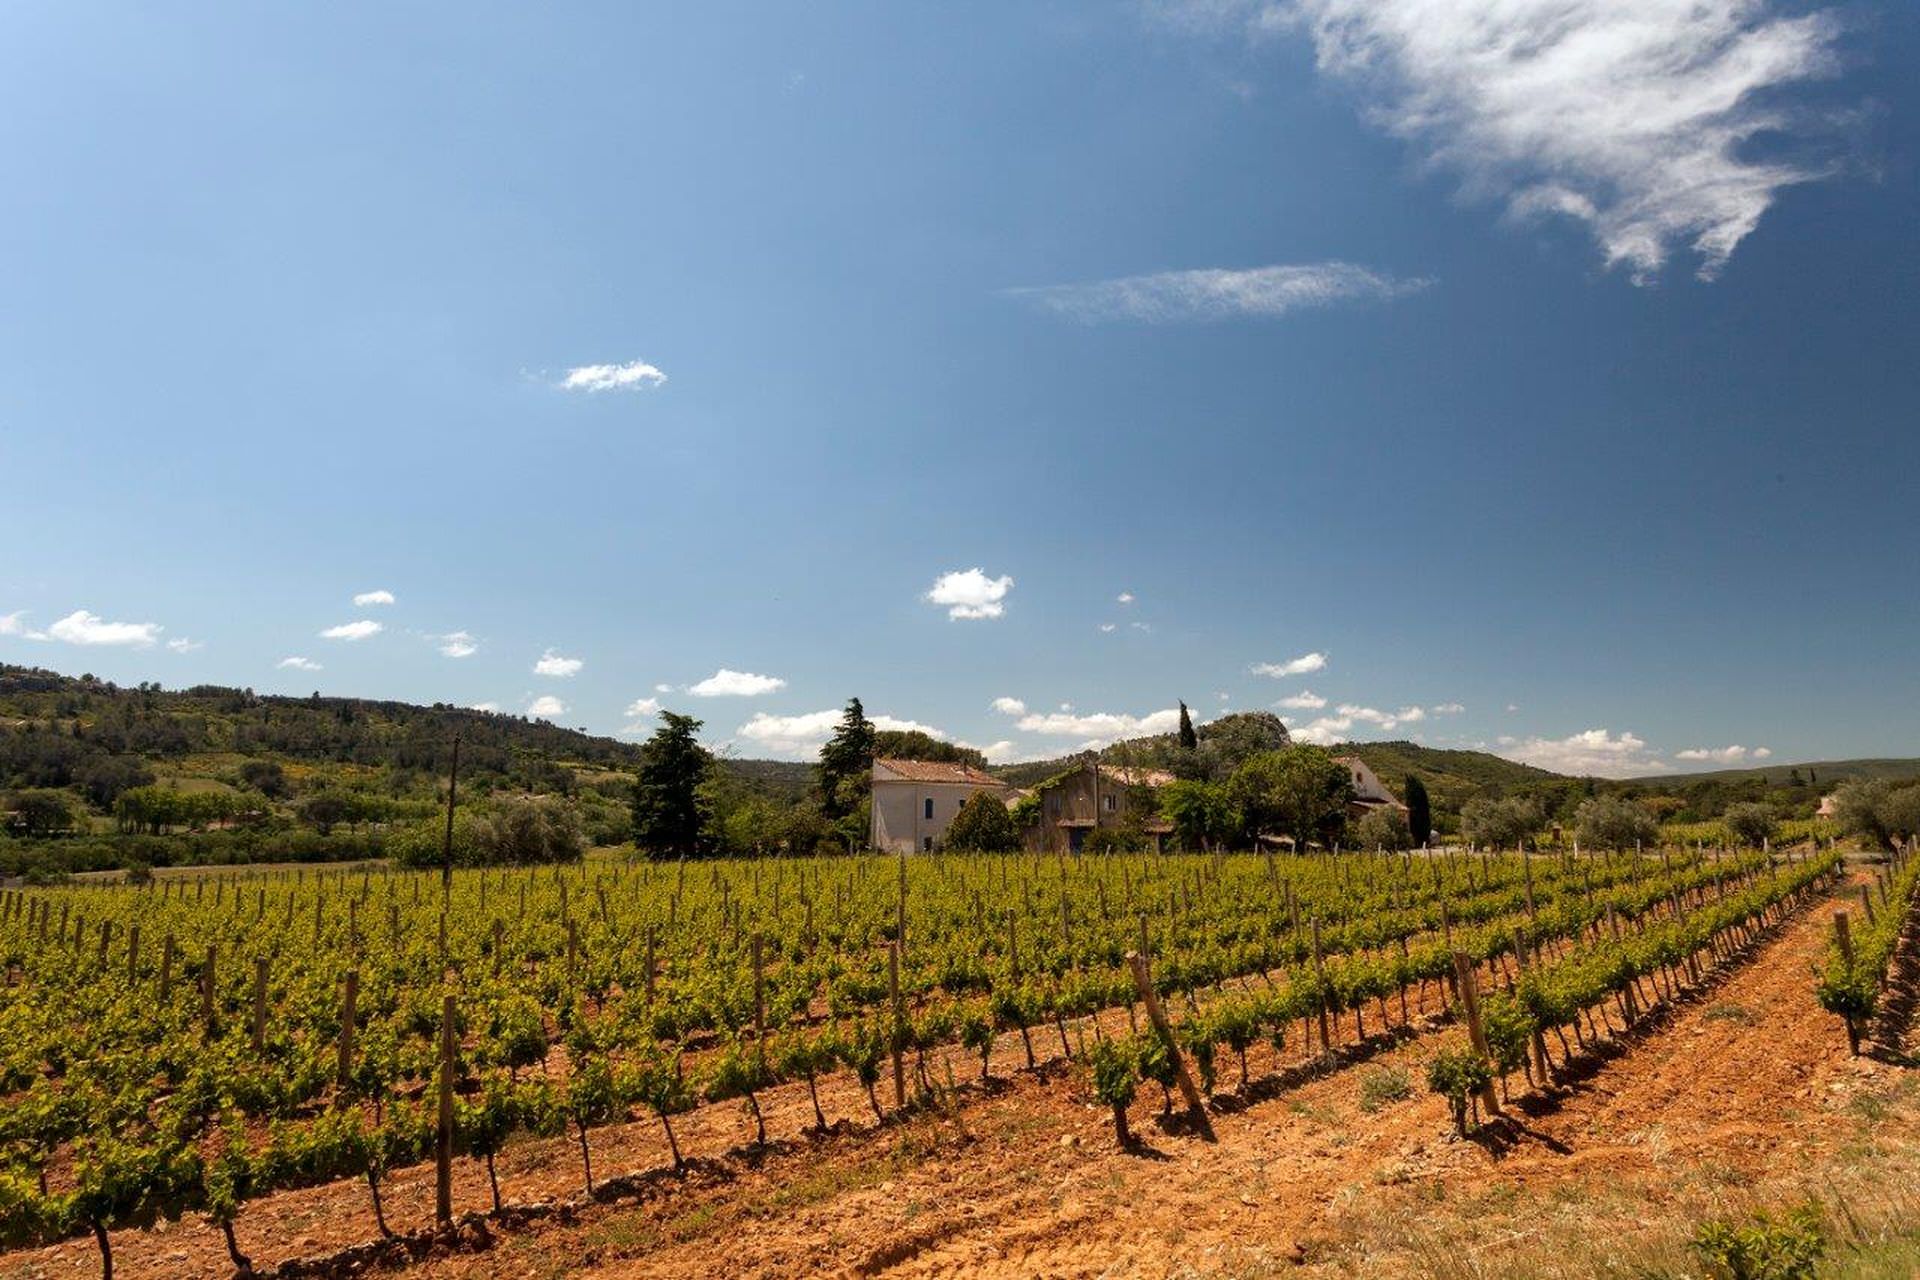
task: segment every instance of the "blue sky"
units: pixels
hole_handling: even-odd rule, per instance
[[[1307,738],[1412,737],[1606,774],[1920,750],[1914,576],[1920,404],[1919,23],[1912,6],[1513,0],[1436,16],[1409,0],[1171,0],[1150,4],[504,6],[11,5],[0,23],[0,280],[0,659],[112,677],[484,704],[604,732],[649,732],[655,705],[690,711],[737,754],[809,756],[842,701],[1020,759],[1163,724],[1180,697],[1201,713],[1275,706]]]

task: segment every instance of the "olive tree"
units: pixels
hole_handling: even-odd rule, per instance
[[[1414,841],[1406,816],[1399,810],[1391,806],[1380,806],[1369,811],[1348,828],[1348,843],[1357,850],[1376,850],[1399,851],[1413,848]]]
[[[1497,848],[1517,847],[1537,834],[1544,824],[1544,816],[1537,802],[1524,797],[1476,798],[1464,804],[1461,814],[1462,834],[1475,845]]]
[[[1659,834],[1658,823],[1645,807],[1631,800],[1612,796],[1598,796],[1582,802],[1575,814],[1575,825],[1582,843],[1593,847],[1619,849],[1656,842]]]
[[[1754,802],[1731,805],[1723,815],[1722,820],[1730,838],[1736,843],[1757,848],[1772,839],[1777,833],[1777,822],[1773,809],[1766,804]]]

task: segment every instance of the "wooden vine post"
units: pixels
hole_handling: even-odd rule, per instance
[[[1217,1140],[1203,1102],[1153,986],[1147,958],[1139,951],[1129,951],[1126,960],[1138,995],[1146,1010],[1148,1018],[1173,1064],[1177,1086],[1187,1106],[1190,1119],[1204,1138],[1210,1142]]]
[[[349,969],[344,978],[340,1030],[337,1055],[336,1088],[340,1091],[342,1102],[350,1079],[352,1060],[359,974],[357,969]]]
[[[889,1037],[896,1108],[905,1107],[905,1080],[901,1041],[904,1023],[904,1011],[899,978],[900,945],[897,938],[888,949],[888,974],[892,1013],[892,1029]]]
[[[1835,940],[1847,973],[1851,977],[1855,964],[1855,956],[1851,937],[1849,917],[1844,910],[1836,910],[1834,917]],[[1844,1019],[1851,1052],[1857,1057],[1860,1050],[1860,1028],[1853,1014],[1847,1014]]]
[[[1451,954],[1473,1049],[1485,1061],[1491,1062],[1491,1055],[1481,1019],[1476,978],[1472,962],[1464,951],[1456,950]],[[1501,1111],[1494,1085],[1490,1079],[1480,1092],[1482,1105],[1490,1116],[1500,1115]]]
[[[435,1210],[438,1227],[446,1230],[452,1226],[452,1168],[454,1128],[454,1083],[456,1036],[454,995],[443,995],[443,1007],[439,1046],[437,1093]]]
[[[263,1052],[265,1046],[267,1011],[267,998],[270,962],[265,956],[255,958],[252,1041],[253,1050],[257,1053]]]
[[[203,1030],[206,1039],[211,1040],[215,1033],[215,1003],[217,960],[217,944],[208,944],[201,984]]]
[[[1540,1071],[1540,1079],[1543,1085],[1551,1085],[1554,1080],[1551,1064],[1549,1060],[1542,1030],[1536,1023],[1532,1028],[1530,1036],[1530,1048]],[[1519,972],[1524,981],[1531,968],[1526,941],[1517,927],[1512,934],[1512,942]],[[1477,997],[1474,1006],[1477,1014]]]

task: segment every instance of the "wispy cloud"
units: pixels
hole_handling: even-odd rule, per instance
[[[1277,701],[1275,705],[1284,709],[1303,710],[1320,710],[1328,704],[1328,699],[1309,690],[1304,690],[1299,693],[1287,696]]]
[[[1020,699],[1009,696],[1002,696],[994,699],[991,705],[993,710],[1003,715],[1016,716],[1024,715],[1027,710],[1026,704]]]
[[[658,715],[661,705],[657,697],[636,698],[624,711],[627,722],[618,732],[623,736],[640,736],[651,732],[653,726],[645,722],[651,720]]]
[[[721,668],[712,675],[688,687],[687,693],[697,697],[757,696],[783,689],[788,684],[784,678]]]
[[[1447,702],[1432,706],[1428,710],[1434,715],[1451,715],[1465,712],[1465,706],[1458,702]]]
[[[433,637],[440,653],[444,656],[456,659],[469,657],[478,652],[478,642],[474,636],[464,630],[460,630]]]
[[[1116,596],[1116,602],[1122,605],[1129,605],[1135,602],[1136,598],[1132,592],[1128,591],[1123,591]]]
[[[1315,651],[1280,662],[1265,662],[1253,664],[1250,669],[1253,674],[1276,678],[1282,678],[1318,672],[1326,668],[1328,659],[1326,653]]]
[[[321,638],[351,641],[360,641],[379,633],[384,629],[382,623],[368,619],[362,619],[328,628],[319,633]]]
[[[1703,279],[1716,275],[1784,187],[1825,176],[1833,165],[1784,157],[1825,126],[1783,104],[1780,87],[1834,72],[1840,24],[1831,11],[1785,12],[1763,0],[1502,0],[1498,3],[1437,4],[1429,0],[1190,0],[1166,7],[1190,20],[1234,23],[1259,36],[1303,29],[1313,42],[1320,70],[1355,87],[1372,122],[1415,146],[1431,166],[1459,174],[1468,196],[1500,201],[1514,218],[1565,215],[1589,227],[1609,266],[1623,266],[1638,280],[1650,279],[1679,247],[1691,248]],[[1764,135],[1780,144],[1757,156],[1749,145]]]
[[[298,655],[284,658],[275,665],[280,669],[291,669],[305,671],[318,671],[323,669],[322,664]]]
[[[379,589],[360,593],[353,596],[353,604],[358,607],[382,605],[393,605],[396,601],[395,595],[390,591],[383,589]]]
[[[1173,732],[1179,725],[1179,709],[1175,707],[1159,710],[1140,716],[1122,713],[1077,713],[1067,710],[1051,713],[1031,713],[1021,717],[1014,726],[1023,732],[1052,736],[1078,738],[1105,743],[1121,739]]]
[[[561,699],[551,695],[543,695],[533,699],[528,705],[527,716],[538,719],[552,719],[567,713],[568,707]]]
[[[469,710],[487,713],[498,713],[501,705],[495,701],[484,701],[470,705]]]
[[[199,650],[204,647],[204,643],[187,637],[176,637],[165,642],[165,647],[174,653],[185,654]]]
[[[1006,598],[1015,584],[1010,576],[989,577],[982,568],[949,571],[940,575],[924,598],[931,604],[948,607],[948,618],[956,620],[996,619],[1004,615]]]
[[[25,611],[20,610],[0,616],[0,636],[23,636],[29,633],[28,629],[24,621]]]
[[[1391,299],[1419,291],[1432,282],[1424,279],[1400,279],[1349,263],[1330,261],[1310,264],[1275,265],[1244,269],[1206,269],[1173,271],[1090,282],[1008,289],[1004,294],[1071,319],[1087,322],[1121,320],[1157,323],[1222,320],[1237,317],[1279,317],[1298,310],[1354,301]]]
[[[837,728],[842,712],[836,708],[787,716],[758,713],[738,729],[737,736],[754,745],[754,749],[785,757],[804,756],[816,753]],[[951,741],[951,735],[936,726],[883,713],[870,716],[873,726],[882,731],[918,732],[941,741]]]
[[[660,386],[667,381],[667,375],[654,365],[641,360],[618,364],[594,364],[570,368],[557,385],[561,390],[595,392],[647,389]]]
[[[1520,740],[1503,738],[1496,745],[1496,754],[1564,774],[1583,776],[1629,777],[1665,771],[1669,767],[1651,751],[1645,741],[1629,731],[1614,734],[1603,728],[1594,728],[1558,740],[1536,737]]]
[[[560,655],[555,649],[547,648],[531,669],[536,675],[555,678],[571,678],[584,668],[584,660]]]
[[[121,646],[143,648],[156,644],[163,627],[157,623],[143,622],[134,623],[108,621],[82,608],[57,620],[49,626],[47,633],[52,639],[81,646]]]
[[[1691,762],[1711,762],[1725,764],[1738,764],[1748,760],[1764,760],[1772,756],[1771,749],[1763,746],[1751,748],[1737,744],[1719,748],[1686,748],[1675,753],[1675,759]]]

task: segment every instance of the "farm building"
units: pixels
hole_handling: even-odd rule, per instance
[[[939,846],[949,825],[972,795],[984,790],[1003,800],[1009,789],[1001,780],[966,764],[876,758],[871,769],[871,847],[886,852],[929,852]]]
[[[1121,828],[1135,824],[1154,849],[1164,852],[1173,828],[1148,806],[1144,816],[1136,812],[1144,796],[1174,780],[1172,775],[1161,770],[1105,765],[1089,758],[1086,762],[1041,784],[1032,792],[1037,802],[1036,816],[1024,834],[1029,850],[1039,852],[1079,852],[1094,830]]]
[[[1352,778],[1353,795],[1349,803],[1349,816],[1357,818],[1374,809],[1391,808],[1405,813],[1407,806],[1393,796],[1370,767],[1356,755],[1335,757],[1336,762],[1348,768]]]

